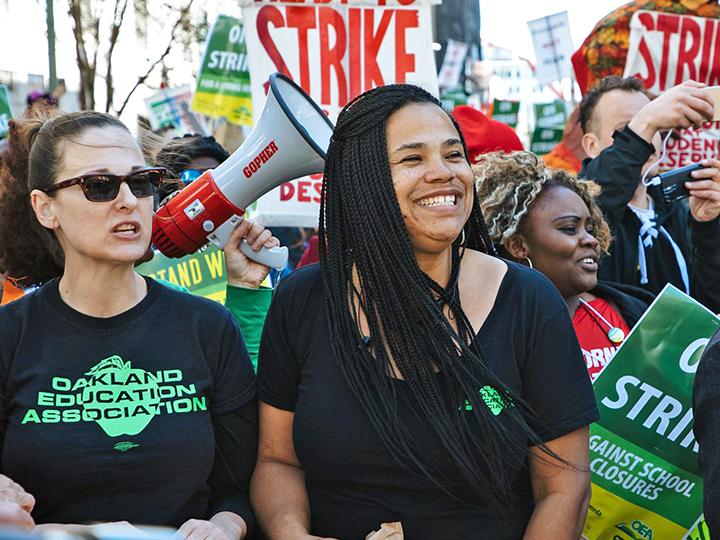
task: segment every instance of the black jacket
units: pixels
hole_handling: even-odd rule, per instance
[[[632,329],[644,313],[655,298],[653,294],[643,289],[634,286],[604,281],[599,281],[597,285],[590,293],[609,302],[618,308],[621,316],[629,328]]]
[[[626,127],[614,133],[614,143],[595,158],[584,160],[580,176],[596,181],[602,189],[598,202],[610,226],[614,239],[609,255],[602,260],[598,275],[600,279],[641,287],[655,294],[659,293],[668,281],[683,291],[684,286],[674,253],[667,240],[660,235],[651,250],[646,250],[647,258],[648,284],[641,286],[638,258],[638,238],[641,222],[627,205],[632,198],[642,175],[640,171],[654,151],[654,147]],[[692,218],[686,204],[682,202],[666,204],[650,189],[655,205],[657,227],[664,226],[681,250],[688,266],[691,295],[714,312],[720,311],[720,219],[709,222],[699,222]]]
[[[699,463],[704,484],[703,499],[704,515],[710,534],[710,538],[720,538],[720,470],[720,406],[720,330],[711,339],[706,348],[698,365],[693,388],[693,409],[694,421],[693,430],[699,446]]]

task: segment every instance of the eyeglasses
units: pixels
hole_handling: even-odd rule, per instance
[[[126,182],[135,197],[146,197],[155,195],[163,180],[166,170],[162,168],[149,168],[135,171],[126,175],[100,174],[88,174],[59,182],[44,190],[45,194],[76,185],[80,185],[87,200],[95,202],[104,202],[113,200],[117,197],[122,182]]]
[[[188,185],[195,180],[201,176],[205,171],[200,169],[186,169],[181,172],[180,179],[183,183],[183,184]]]

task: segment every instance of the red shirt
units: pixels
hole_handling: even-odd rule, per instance
[[[614,355],[620,343],[613,343],[608,336],[609,326],[587,306],[580,303],[573,317],[572,322],[583,353],[591,380],[594,380],[602,369]],[[627,337],[629,329],[621,315],[614,310],[609,303],[599,297],[587,303],[598,312],[613,326],[621,329]]]

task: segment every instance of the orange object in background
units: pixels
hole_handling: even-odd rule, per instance
[[[24,291],[16,286],[10,281],[6,279],[3,279],[2,284],[2,290],[0,293],[0,305],[5,305],[13,301],[18,299],[24,295]]]

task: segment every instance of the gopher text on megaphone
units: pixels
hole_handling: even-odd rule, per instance
[[[213,170],[208,170],[192,183],[168,199],[154,215],[152,239],[157,248],[167,257],[181,257],[196,251],[209,241],[223,249],[236,222],[249,205],[265,194],[286,181],[323,171],[327,149],[334,126],[315,102],[298,86],[282,74],[276,73],[270,76],[270,89],[265,106],[255,127],[245,141],[228,159]],[[285,266],[288,256],[287,247],[265,248],[258,252],[253,251],[247,243],[243,242],[240,250],[248,257],[268,266],[280,268]]]

